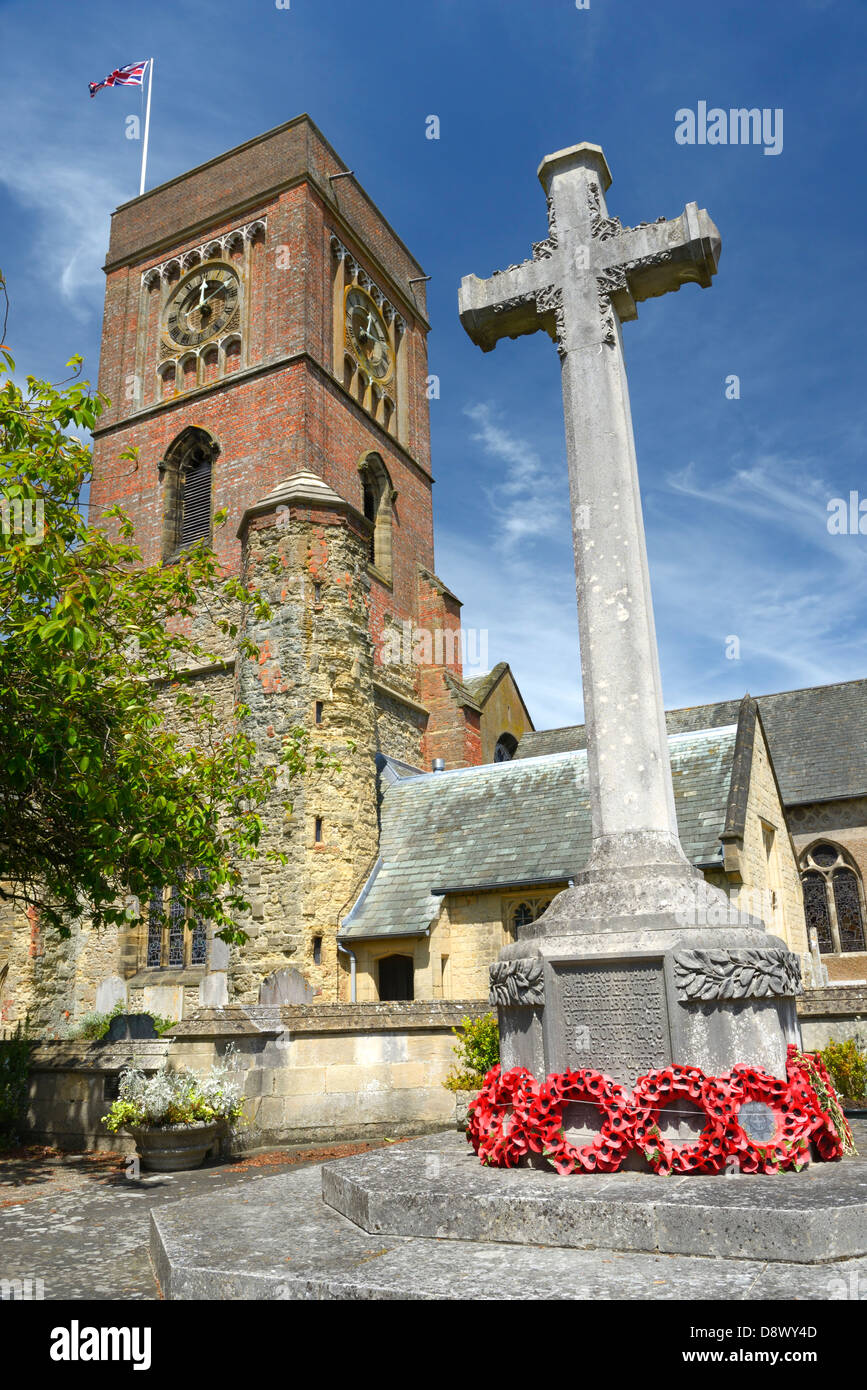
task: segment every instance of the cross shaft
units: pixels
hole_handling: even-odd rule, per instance
[[[533,258],[483,280],[471,275],[462,280],[459,299],[461,321],[472,340],[489,352],[500,339],[545,330],[554,338],[560,355],[569,470],[593,836],[590,866],[684,860],[678,837],[634,443],[620,324],[637,316],[637,303],[694,282],[709,287],[720,256],[720,235],[707,213],[691,202],[679,218],[626,228],[608,215],[604,194],[612,180],[601,148],[583,143],[546,157],[538,171],[548,201],[549,237],[533,246]]]

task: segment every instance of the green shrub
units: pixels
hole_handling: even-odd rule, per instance
[[[848,1101],[863,1102],[867,1099],[867,1052],[861,1050],[855,1039],[851,1038],[841,1042],[831,1040],[819,1054],[829,1073],[835,1088],[840,1096]]]
[[[27,1111],[30,1052],[35,1042],[28,1035],[27,1020],[23,1025],[19,1021],[11,1037],[0,1039],[0,1152],[19,1142]]]
[[[453,1050],[457,1059],[444,1083],[448,1090],[479,1090],[488,1071],[499,1062],[499,1035],[497,1019],[493,1013],[488,1013],[477,1019],[464,1018],[459,1029],[451,1029],[458,1041]]]

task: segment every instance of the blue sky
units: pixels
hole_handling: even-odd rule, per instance
[[[87,95],[87,85],[120,64],[156,55],[148,187],[307,110],[432,276],[429,288],[431,370],[441,378],[441,399],[432,403],[438,572],[465,599],[464,623],[489,630],[489,661],[510,660],[538,728],[577,721],[582,713],[558,358],[545,335],[505,342],[485,356],[464,335],[457,318],[457,283],[522,260],[546,230],[544,199],[534,171],[544,154],[585,139],[603,145],[613,174],[608,210],[628,223],[679,215],[688,200],[707,208],[723,235],[720,271],[709,291],[692,286],[644,305],[624,331],[666,702],[681,705],[863,676],[867,601],[867,536],[828,534],[827,503],[854,490],[867,499],[864,414],[865,54],[867,12],[861,0],[744,0],[685,9],[673,0],[594,0],[580,11],[572,0],[433,0],[428,5],[382,0],[373,8],[338,0],[171,1],[144,6],[30,0],[0,4],[3,140],[0,152],[0,260],[14,303],[8,336],[22,371],[59,378],[71,353],[81,352],[96,379],[109,213],[138,190],[139,144],[125,138],[125,118],[141,110],[134,88]],[[676,144],[675,111],[701,102],[718,107],[783,108],[783,150],[775,157],[754,146]],[[740,377],[740,400],[725,399],[729,374]],[[430,114],[440,118],[440,140],[424,138]]]

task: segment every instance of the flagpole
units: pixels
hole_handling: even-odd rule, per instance
[[[146,169],[148,148],[153,72],[154,60],[152,56],[148,61],[148,91],[146,108],[144,138],[143,145],[139,196],[143,194],[145,190]]]

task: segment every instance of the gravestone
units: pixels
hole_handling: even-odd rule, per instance
[[[102,1014],[110,1014],[118,1003],[127,1004],[127,988],[125,980],[114,974],[102,980],[97,988],[95,1006],[95,1012]]]
[[[148,1013],[137,1013],[135,1014],[121,1014],[114,1017],[111,1021],[108,1032],[105,1037],[105,1042],[112,1042],[143,1039],[153,1039],[158,1037],[152,1015]]]
[[[200,1007],[207,1008],[224,1007],[228,1002],[229,997],[228,988],[228,977],[226,971],[211,971],[206,974],[200,982],[198,992],[198,999]]]
[[[291,1005],[302,1005],[311,1003],[315,995],[315,991],[300,972],[293,968],[283,968],[262,981],[259,991],[259,1004],[268,1006]]]
[[[180,985],[148,985],[142,990],[142,998],[145,1010],[150,1012],[157,1016],[172,1019],[177,1022],[183,1018],[184,996],[184,987]]]
[[[538,171],[548,202],[548,236],[534,246],[531,258],[483,280],[468,275],[460,287],[460,320],[474,343],[490,352],[501,338],[547,330],[560,356],[569,472],[592,827],[591,853],[585,866],[536,923],[522,927],[491,970],[491,999],[499,1008],[502,1067],[524,1065],[537,1076],[590,1065],[629,1085],[642,1073],[670,1062],[696,1065],[714,1075],[747,1061],[784,1077],[787,1042],[799,1040],[794,997],[800,987],[798,959],[754,917],[730,926],[728,897],[706,883],[683,852],[678,835],[621,329],[622,322],[637,317],[637,304],[692,282],[707,288],[718,268],[721,239],[707,212],[690,203],[679,218],[626,227],[608,213],[604,195],[612,182],[603,151],[584,143],[546,157]]]

